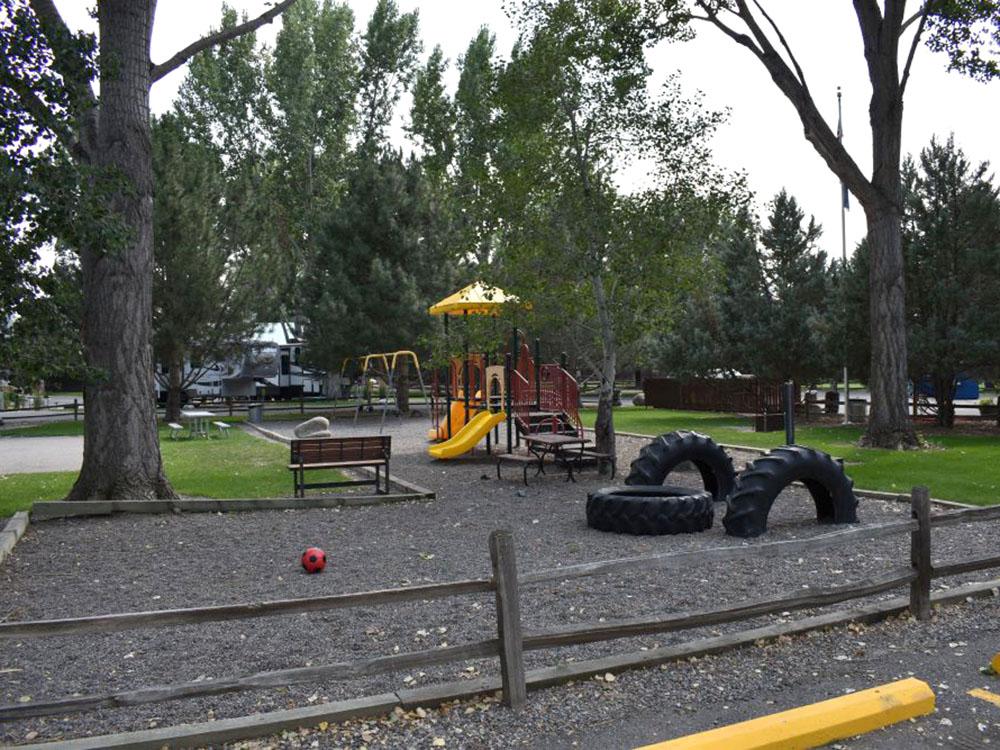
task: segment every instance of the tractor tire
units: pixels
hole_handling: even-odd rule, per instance
[[[735,484],[735,474],[731,458],[708,436],[692,431],[677,431],[662,435],[641,449],[639,457],[632,462],[630,472],[625,481],[626,485],[648,486],[663,484],[670,472],[680,464],[689,461],[696,467],[701,475],[705,488],[716,502],[726,501]]]
[[[638,535],[658,535],[688,533],[703,531],[711,528],[714,518],[713,497],[708,491],[695,491],[681,487],[658,485],[654,486],[633,486],[604,488],[588,495],[586,510],[588,526],[597,530]]]
[[[791,445],[773,449],[769,453],[750,463],[737,479],[735,487],[728,501],[727,512],[723,521],[727,534],[745,538],[759,536],[766,531],[769,512],[776,497],[792,482],[801,481],[807,488],[815,504],[818,523],[857,523],[857,499],[853,491],[853,482],[845,473],[843,467],[827,453],[801,446]]]

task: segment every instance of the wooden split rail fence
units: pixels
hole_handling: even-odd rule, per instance
[[[909,610],[919,621],[930,618],[932,579],[1000,567],[1000,555],[943,563],[931,562],[931,528],[1000,519],[1000,507],[964,510],[931,517],[928,489],[916,487],[911,495],[911,519],[839,529],[810,538],[745,545],[735,545],[579,564],[519,575],[511,533],[495,530],[488,539],[493,575],[489,578],[309,598],[49,620],[0,623],[0,641],[225,621],[357,607],[369,607],[495,592],[497,637],[459,645],[352,661],[264,672],[242,677],[213,679],[13,705],[0,706],[0,720],[10,720],[337,679],[346,679],[475,659],[499,657],[505,702],[514,709],[525,703],[527,690],[523,652],[730,623],[771,614],[814,608],[875,595],[909,585]],[[701,610],[622,620],[524,630],[520,610],[520,586],[601,575],[699,568],[707,563],[782,558],[906,533],[910,534],[910,563],[875,577],[845,585]],[[639,656],[634,663],[621,664],[619,668],[643,664]],[[740,633],[734,633],[731,642],[740,643]]]

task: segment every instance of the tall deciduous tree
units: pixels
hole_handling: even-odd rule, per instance
[[[416,63],[422,47],[418,34],[418,12],[401,14],[395,0],[378,0],[362,39],[361,63],[359,73],[359,112],[361,145],[366,148],[381,147],[401,94],[409,87],[416,72]]]
[[[86,190],[107,179],[111,186],[99,198],[111,221],[124,230],[119,244],[99,235],[86,238],[79,243],[83,282],[83,340],[88,366],[102,375],[87,384],[83,466],[69,496],[70,500],[171,497],[175,494],[164,476],[158,441],[152,392],[151,315],[153,252],[152,169],[149,109],[150,86],[202,50],[247,32],[275,18],[295,0],[284,0],[252,21],[202,38],[160,64],[151,63],[149,54],[156,0],[101,0],[97,3],[100,98],[91,87],[94,74],[52,0],[29,0],[37,25],[36,42],[49,50],[44,60],[65,88],[68,108],[67,127],[57,130],[58,148],[95,173]],[[53,111],[35,77],[20,80],[14,104],[27,118]]]
[[[355,17],[349,6],[324,0],[300,0],[285,13],[273,52],[266,56],[266,93],[275,106],[264,111],[261,132],[267,136],[267,174],[262,188],[258,188],[270,205],[273,247],[285,261],[279,296],[287,318],[296,321],[301,312],[297,304],[307,259],[315,253],[316,238],[324,216],[343,191],[350,163],[349,138],[354,121],[358,81],[357,45],[352,38]]]
[[[537,313],[548,307],[547,320],[575,320],[591,329],[600,381],[595,437],[600,450],[614,451],[613,388],[621,345],[655,327],[672,310],[671,295],[686,277],[686,236],[697,224],[695,176],[707,161],[703,141],[718,119],[686,105],[673,88],[661,99],[651,100],[647,92],[646,48],[662,33],[637,3],[593,0],[547,0],[524,5],[519,20],[522,37],[501,82],[505,240],[498,277],[514,292],[531,301]],[[642,155],[660,160],[665,185],[659,190],[622,198],[613,182],[618,169],[631,159]]]
[[[904,269],[901,240],[902,200],[901,175],[901,137],[904,95],[916,52],[931,26],[931,42],[950,52],[955,65],[987,76],[994,69],[976,63],[979,59],[967,46],[979,40],[969,34],[980,23],[996,23],[996,4],[945,0],[924,0],[908,13],[906,0],[854,0],[853,4],[863,44],[864,56],[872,89],[869,109],[873,168],[871,176],[866,176],[821,114],[790,44],[761,3],[742,0],[694,0],[692,18],[706,21],[747,50],[765,67],[775,84],[794,107],[804,127],[806,137],[830,168],[856,197],[865,210],[870,261],[871,349],[870,387],[872,410],[863,443],[878,447],[913,447],[918,443],[906,410],[907,358]],[[675,10],[677,3],[671,2],[666,5]]]

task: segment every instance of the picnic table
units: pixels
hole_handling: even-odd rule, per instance
[[[206,410],[181,410],[180,415],[181,420],[189,423],[189,437],[202,436],[208,439],[209,435],[208,427],[210,419],[215,415],[211,412]]]
[[[542,433],[523,436],[528,452],[537,458],[538,464],[536,475],[545,473],[544,464],[546,456],[551,455],[556,462],[562,462],[568,469],[567,481],[574,480],[573,474],[571,458],[588,446],[589,442],[585,437],[558,433]]]

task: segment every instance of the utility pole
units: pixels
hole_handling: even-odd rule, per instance
[[[847,363],[847,353],[846,348],[849,344],[846,327],[847,323],[846,316],[846,299],[844,300],[845,308],[842,312],[843,316],[844,336],[845,347],[843,372],[844,392],[844,415],[843,422],[846,426],[849,422],[849,400],[850,392]],[[842,240],[842,273],[846,274],[847,269],[846,238],[846,211],[848,207],[848,195],[846,186],[842,181],[841,186],[841,218]],[[841,102],[842,96],[841,89],[838,85],[837,90],[838,116],[838,129],[837,133],[838,141],[842,141],[843,137],[842,116],[842,106]]]

